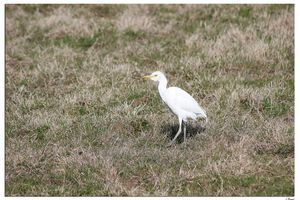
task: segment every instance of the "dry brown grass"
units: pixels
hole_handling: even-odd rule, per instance
[[[294,5],[289,5],[6,5],[6,58],[5,157],[5,188],[7,196],[211,196],[294,196]],[[159,97],[155,84],[142,80],[140,76],[155,70],[165,71],[170,86],[178,85],[193,95],[207,111],[210,120],[205,130],[201,129],[198,123],[191,123],[188,128],[190,136],[186,147],[181,144],[182,137],[173,148],[165,148],[177,128],[177,120],[163,104]]]

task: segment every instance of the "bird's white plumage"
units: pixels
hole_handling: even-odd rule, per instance
[[[183,120],[186,122],[187,118],[191,118],[195,120],[198,117],[206,118],[207,117],[205,112],[199,105],[193,97],[186,92],[180,88],[176,87],[168,87],[166,91],[167,100],[166,103],[172,110],[176,115],[181,115]]]
[[[190,94],[180,88],[176,87],[171,87],[167,88],[167,80],[163,73],[158,71],[157,71],[150,74],[152,75],[145,76],[145,78],[149,78],[154,81],[158,81],[159,83],[158,87],[159,93],[162,99],[168,106],[172,111],[174,113],[178,116],[179,122],[179,129],[176,135],[172,141],[173,142],[174,142],[176,138],[177,138],[181,131],[181,125],[182,121],[186,122],[188,118],[195,120],[199,117],[199,118],[203,118],[207,121],[207,116],[205,111]],[[186,127],[184,127],[184,140],[186,137]]]

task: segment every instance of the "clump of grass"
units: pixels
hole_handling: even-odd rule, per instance
[[[50,126],[48,125],[43,125],[39,127],[35,130],[36,135],[36,139],[39,140],[43,140],[45,139],[45,135],[46,133],[50,128]]]
[[[269,98],[264,98],[262,104],[262,111],[271,117],[274,117],[282,115],[287,113],[288,111],[288,105],[282,102],[271,102],[273,101]]]
[[[79,5],[6,5],[6,73],[5,88],[6,94],[5,119],[5,196],[294,196],[294,5]],[[159,96],[156,83],[143,80],[142,76],[156,70],[164,71],[171,86],[178,86],[189,92],[207,112],[210,121],[204,129],[199,122],[190,123],[187,129],[189,134],[186,146],[179,140],[174,147],[165,148],[178,128],[177,118],[165,107]]]

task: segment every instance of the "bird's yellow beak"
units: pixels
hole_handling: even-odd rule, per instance
[[[145,75],[147,76],[143,76],[143,78],[148,79],[149,78],[153,78],[155,76],[151,75]]]

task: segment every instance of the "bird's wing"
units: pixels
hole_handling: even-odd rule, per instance
[[[178,107],[186,111],[195,113],[204,114],[206,116],[204,109],[202,109],[195,99],[189,94],[185,91],[180,88],[176,87],[169,87],[167,90],[167,94],[169,102],[174,106]]]

